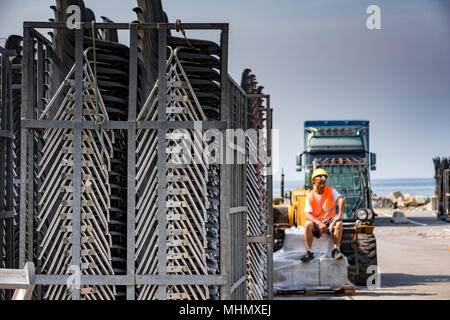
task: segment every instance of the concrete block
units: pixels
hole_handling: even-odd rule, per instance
[[[287,259],[274,256],[273,267],[273,286],[275,290],[300,290],[309,287],[315,287],[320,286],[320,278],[319,280],[320,268],[319,259],[315,259],[307,263],[304,263],[298,259]]]
[[[408,194],[405,194],[403,199],[399,199],[398,204],[399,207],[413,207],[418,206],[418,204],[412,196]]]
[[[403,211],[395,211],[394,210],[393,215],[391,219],[391,222],[397,224],[402,224],[409,223],[408,220]]]
[[[379,198],[373,198],[371,199],[372,203],[372,207],[375,208],[382,208],[384,204],[384,203],[383,199]]]
[[[438,209],[438,199],[436,195],[435,195],[431,197],[432,209],[432,211],[437,211]]]
[[[409,194],[405,194],[403,197],[405,201],[410,202],[408,201],[413,201],[413,197]]]
[[[302,227],[298,228],[292,227],[285,230],[285,236],[283,248],[285,252],[293,253],[294,252],[300,252],[299,256],[306,252],[306,248],[304,238],[304,230]],[[319,239],[314,237],[311,250],[314,254],[316,258],[325,257],[325,256],[330,257],[333,246],[333,242],[330,234],[323,234]]]
[[[283,248],[275,252],[273,256],[273,285],[275,290],[301,290],[307,288],[322,287],[331,287],[338,288],[349,284],[347,271],[348,263],[346,258],[335,260],[331,257],[331,251],[333,247],[331,236],[325,235],[318,239],[314,237],[312,249],[314,255],[314,259],[307,263],[303,263],[299,257],[306,252],[304,241],[304,229],[293,227],[285,230],[285,238]]]
[[[416,196],[415,195],[414,200],[418,205],[424,205],[428,203],[429,203],[430,199],[424,196]]]
[[[328,286],[336,288],[339,288],[347,284],[348,284],[348,263],[344,259],[336,260],[332,258],[320,258],[319,268],[320,266],[319,282],[321,286]]]
[[[399,199],[403,200],[404,198],[403,194],[399,191],[394,191],[396,192],[390,192],[392,193],[388,194],[386,198],[390,199],[393,203],[397,203]]]

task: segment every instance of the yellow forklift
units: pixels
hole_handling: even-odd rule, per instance
[[[372,273],[368,270],[368,266],[377,265],[376,240],[373,233],[374,227],[375,214],[372,209],[369,169],[376,170],[376,159],[375,154],[369,152],[369,121],[305,121],[305,151],[297,156],[297,171],[305,170],[305,185],[294,190],[290,190],[286,197],[284,190],[284,174],[282,174],[281,198],[275,198],[273,204],[274,251],[278,250],[283,246],[284,230],[293,226],[304,226],[306,220],[304,210],[306,197],[313,188],[311,178],[312,171],[318,168],[324,168],[329,174],[327,185],[335,188],[346,200],[343,218],[344,229],[340,251],[345,254],[349,263],[349,277],[356,285],[366,285],[368,279]],[[305,157],[305,165],[302,164]]]

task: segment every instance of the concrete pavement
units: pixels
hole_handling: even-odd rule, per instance
[[[369,289],[357,286],[356,295],[349,297],[317,296],[313,297],[293,296],[276,297],[276,299],[343,299],[348,300],[423,299],[450,299],[450,223],[438,220],[433,212],[429,212],[416,210],[404,211],[410,223],[404,224],[394,224],[389,221],[394,210],[382,209],[376,209],[377,215],[375,233],[377,240],[377,246],[378,264],[381,275],[381,286],[377,289]]]

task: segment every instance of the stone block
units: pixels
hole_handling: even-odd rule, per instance
[[[394,210],[393,215],[391,219],[391,222],[397,224],[402,224],[409,223],[408,220],[403,211],[395,211]]]
[[[331,258],[331,252],[333,245],[331,236],[326,234],[318,239],[314,237],[312,248],[315,258],[307,263],[300,261],[300,256],[306,252],[304,240],[304,229],[293,227],[285,230],[285,238],[283,248],[275,252],[273,256],[273,286],[275,290],[300,290],[308,288],[325,287],[339,288],[349,284],[347,268],[348,264],[346,257],[342,259],[338,260]]]

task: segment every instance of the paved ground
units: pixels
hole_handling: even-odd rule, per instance
[[[409,220],[409,224],[394,224],[389,221],[393,211],[377,209],[377,217],[375,233],[377,240],[378,263],[381,275],[381,287],[377,289],[357,288],[355,297],[324,297],[318,296],[314,298],[298,296],[290,296],[276,297],[276,299],[345,299],[349,300],[402,299],[450,299],[450,223],[438,220],[433,212],[415,211],[404,211]]]

